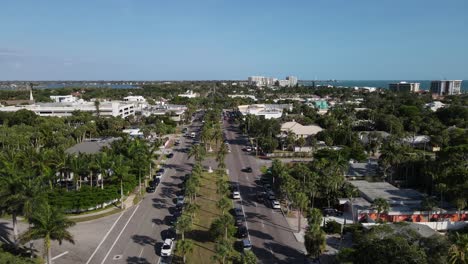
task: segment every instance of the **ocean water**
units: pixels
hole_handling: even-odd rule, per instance
[[[338,87],[338,86],[347,87],[367,87],[384,88],[388,88],[389,83],[395,83],[403,81],[407,82],[411,82],[420,83],[420,89],[429,90],[431,80],[336,80],[332,81],[326,81],[322,82],[318,81],[314,84],[319,85],[332,85]],[[462,91],[468,91],[468,80],[462,80]],[[298,80],[299,84],[308,85],[312,85],[312,81],[299,81]]]

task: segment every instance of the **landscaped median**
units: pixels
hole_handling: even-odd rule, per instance
[[[217,202],[226,194],[218,194],[216,182],[220,176],[213,172],[214,173],[203,172],[200,178],[200,185],[197,197],[194,202],[199,208],[194,215],[192,227],[191,231],[185,233],[185,239],[190,239],[193,243],[192,253],[191,251],[186,254],[186,258],[190,260],[190,263],[199,263],[201,264],[214,262],[210,259],[215,255],[215,243],[209,232],[211,224],[215,219],[219,218],[222,214],[221,210],[217,206]],[[174,263],[182,263],[182,255],[180,252],[176,252],[176,258],[174,258]]]

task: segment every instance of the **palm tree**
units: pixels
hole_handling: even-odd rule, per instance
[[[217,261],[223,264],[225,263],[226,259],[226,257],[229,257],[232,253],[233,250],[232,245],[229,241],[225,240],[220,241],[222,242],[216,244],[215,247],[215,255],[212,256],[212,260],[215,261]]]
[[[120,183],[121,205],[121,209],[124,209],[124,203],[123,196],[124,198],[123,191],[123,183],[124,179],[128,176],[129,169],[128,165],[125,164],[124,158],[122,154],[120,154],[113,158],[114,162],[112,166],[113,175],[117,178]]]
[[[461,212],[467,205],[467,199],[464,197],[457,197],[455,200],[455,204],[457,208],[458,212],[458,221],[461,221]]]
[[[218,178],[216,182],[217,189],[216,193],[219,194],[225,194],[227,193],[229,189],[229,185],[227,181],[223,178]]]
[[[450,264],[464,264],[468,263],[468,234],[463,234],[461,235],[457,232],[456,231],[455,240],[453,244],[449,249],[448,255]]]
[[[192,145],[188,153],[188,159],[192,158],[193,157],[197,163],[202,161],[206,151],[204,147],[203,147],[199,144],[196,144]]]
[[[380,221],[380,214],[384,212],[386,212],[390,209],[390,205],[389,205],[388,201],[382,198],[376,198],[373,202],[372,204],[373,206],[377,211],[377,221]]]
[[[306,196],[305,193],[301,192],[296,192],[294,196],[293,194],[294,199],[294,201],[293,199],[295,205],[298,210],[298,232],[302,231],[301,230],[301,218],[303,210],[307,209],[309,201]]]
[[[30,219],[32,226],[24,233],[20,237],[20,241],[23,243],[33,240],[40,239],[44,239],[44,253],[48,264],[52,263],[51,249],[50,246],[51,240],[57,240],[61,244],[64,240],[74,244],[73,236],[71,234],[67,229],[76,224],[64,216],[62,212],[58,209],[50,206],[47,202],[43,201],[37,205]]]
[[[429,223],[430,219],[430,216],[431,214],[437,206],[437,202],[435,198],[433,197],[424,197],[424,198],[421,203],[422,210],[427,211],[427,220]]]
[[[99,117],[100,117],[100,102],[97,98],[94,102],[94,105],[96,109],[96,116]]]
[[[218,167],[223,168],[225,168],[225,164],[224,161],[226,156],[228,152],[228,149],[226,144],[221,144],[217,153],[216,160],[219,164]]]
[[[17,217],[23,213],[26,198],[25,195],[26,180],[23,175],[16,173],[8,175],[2,175],[0,178],[0,213],[6,213],[11,215],[12,219],[13,230],[13,234],[15,245],[17,245],[18,240],[18,236]]]
[[[186,205],[184,209],[186,211],[184,212],[190,215],[192,223],[193,223],[193,219],[196,213],[200,208],[201,207],[197,204],[191,202],[187,204]]]
[[[95,160],[99,173],[100,171],[101,177],[101,189],[104,189],[104,183],[105,179],[109,176],[109,170],[111,165],[111,161],[110,158],[106,152],[100,152],[97,156]]]
[[[231,203],[229,199],[226,198],[226,196],[223,196],[216,204],[218,208],[222,211],[222,215],[224,215],[225,211],[231,207]]]
[[[326,244],[326,240],[325,236],[324,231],[319,228],[317,229],[309,229],[306,233],[304,239],[304,241],[305,247],[309,255],[315,258],[316,258],[325,250]]]
[[[189,253],[193,252],[193,250],[194,244],[192,240],[183,240],[176,243],[176,250],[180,252],[183,256],[183,261],[185,264],[186,260],[186,254]]]
[[[242,256],[242,263],[245,264],[256,264],[257,262],[257,258],[253,252],[254,251],[248,250],[250,251],[245,251]]]
[[[177,221],[175,226],[176,230],[180,232],[182,235],[182,240],[185,240],[185,232],[186,232],[190,231],[192,227],[192,223],[191,218],[187,215],[183,214]]]

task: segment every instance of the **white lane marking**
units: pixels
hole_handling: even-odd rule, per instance
[[[137,206],[132,214],[120,232],[118,236],[115,240],[111,247],[108,251],[103,260],[101,263],[102,264],[103,264],[109,255],[115,245],[124,231],[127,226],[131,220],[138,209],[140,205],[137,205]]]
[[[118,218],[114,223],[106,234],[101,241],[95,250],[86,263],[87,264],[89,264],[92,259],[99,249],[108,236],[115,226],[122,216],[123,216],[124,212],[122,212]]]
[[[259,220],[261,221],[262,228],[266,227],[265,226],[263,220]]]
[[[159,264],[160,264],[161,258],[158,258],[156,263]]]
[[[70,252],[66,251],[50,259],[53,260],[54,260],[63,256],[69,253]]]
[[[142,248],[138,256],[140,258],[143,252],[144,248]]]

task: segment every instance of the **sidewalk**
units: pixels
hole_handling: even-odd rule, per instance
[[[297,217],[298,211],[291,211],[292,216],[288,217],[289,216],[285,215],[285,218],[288,224],[296,239],[299,243],[304,243],[304,236],[306,231],[307,225],[307,220],[302,214],[301,217],[301,229],[299,233],[298,230],[298,219]]]
[[[116,206],[109,206],[108,208],[103,210],[90,213],[86,214],[76,215],[68,216],[69,219],[79,220],[95,216],[104,215],[106,215],[111,212],[115,210],[120,210],[120,207]],[[133,206],[133,202],[135,197],[135,193],[134,195],[133,193],[125,199],[124,204],[124,210],[125,210]]]

